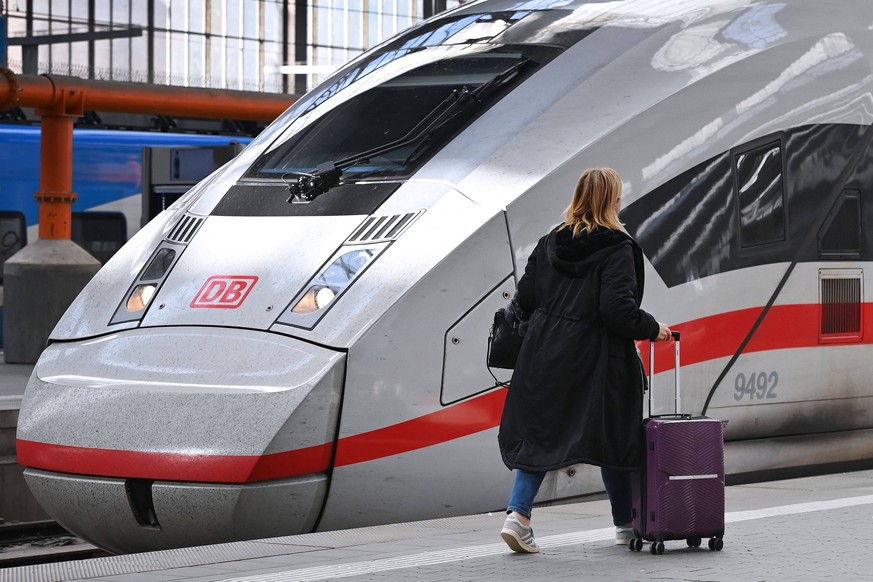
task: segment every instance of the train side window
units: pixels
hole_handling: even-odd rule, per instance
[[[740,247],[747,248],[785,241],[786,231],[783,159],[781,141],[771,142],[734,154],[734,182],[738,205],[740,233]]]
[[[860,258],[862,225],[860,192],[856,190],[845,190],[840,196],[832,208],[824,224],[818,234],[818,247],[820,259],[843,259]]]

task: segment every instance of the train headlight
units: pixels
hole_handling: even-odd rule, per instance
[[[336,292],[328,286],[314,286],[309,288],[303,296],[292,309],[293,312],[299,314],[309,314],[324,308],[335,298]]]
[[[325,307],[333,300],[336,294],[333,290],[328,287],[323,287],[316,292],[315,297],[315,302],[318,309]]]
[[[156,285],[152,284],[138,285],[131,294],[127,302],[126,307],[128,311],[133,312],[143,311],[149,304],[157,289]]]
[[[147,261],[113,315],[109,325],[114,324],[141,320],[151,302],[183,249],[182,245],[164,241]]]
[[[324,314],[385,248],[387,244],[362,247],[343,246],[331,259],[323,269],[311,280],[291,303],[289,307],[277,322],[300,327],[312,328]]]

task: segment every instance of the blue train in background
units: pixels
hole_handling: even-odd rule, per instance
[[[73,191],[79,196],[73,207],[72,239],[104,263],[155,214],[215,168],[217,159],[212,155],[216,147],[226,159],[252,140],[252,135],[228,135],[75,128],[74,133]],[[40,186],[40,150],[41,128],[37,125],[0,124],[0,290],[3,282],[2,264],[38,235],[39,206],[34,196]],[[151,152],[158,152],[160,167],[148,167]],[[2,295],[0,295],[0,348],[2,348]]]
[[[143,191],[143,147],[166,147],[211,146],[249,143],[251,136],[201,135],[196,134],[96,129],[74,129],[74,156],[73,187],[79,198],[73,205],[74,212],[99,211],[119,211],[126,217],[128,236],[132,236],[141,226],[141,195]],[[32,238],[36,236],[35,228],[38,223],[38,205],[33,194],[39,190],[40,158],[40,126],[0,125],[0,210],[21,212]]]
[[[143,194],[144,171],[143,148],[187,148],[207,146],[243,146],[252,140],[251,136],[153,132],[76,128],[73,133],[73,190],[79,197],[72,207],[76,215],[74,239],[84,230],[98,223],[82,216],[86,211],[105,220],[114,212],[113,228],[124,227],[129,239],[150,217],[143,218]],[[33,195],[39,190],[40,156],[40,127],[30,125],[0,125],[0,210],[4,218],[0,227],[0,258],[5,260],[28,241],[36,239],[40,208]],[[201,156],[204,164],[182,174],[178,183],[186,189],[212,170],[212,164]],[[19,232],[22,219],[26,230],[24,234]]]

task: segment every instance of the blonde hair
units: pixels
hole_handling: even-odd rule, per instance
[[[624,223],[620,222],[618,205],[622,191],[622,182],[618,173],[613,168],[594,168],[584,171],[578,181],[571,203],[565,212],[565,222],[560,229],[569,227],[573,228],[573,237],[578,236],[582,231],[591,232],[600,226],[612,230],[620,230]]]

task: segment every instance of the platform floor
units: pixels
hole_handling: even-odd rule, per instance
[[[504,515],[497,513],[313,534],[0,570],[0,581],[96,580],[102,582],[153,582],[181,580],[255,582],[282,582],[344,579],[351,581],[429,581],[580,580],[605,582],[667,580],[696,581],[873,581],[869,548],[873,514],[873,470],[758,484],[729,487],[726,494],[727,512],[723,552],[687,548],[684,542],[667,542],[665,554],[634,553],[613,544],[607,501],[594,501],[534,509],[534,529],[542,551],[535,555],[512,554],[498,536]]]

